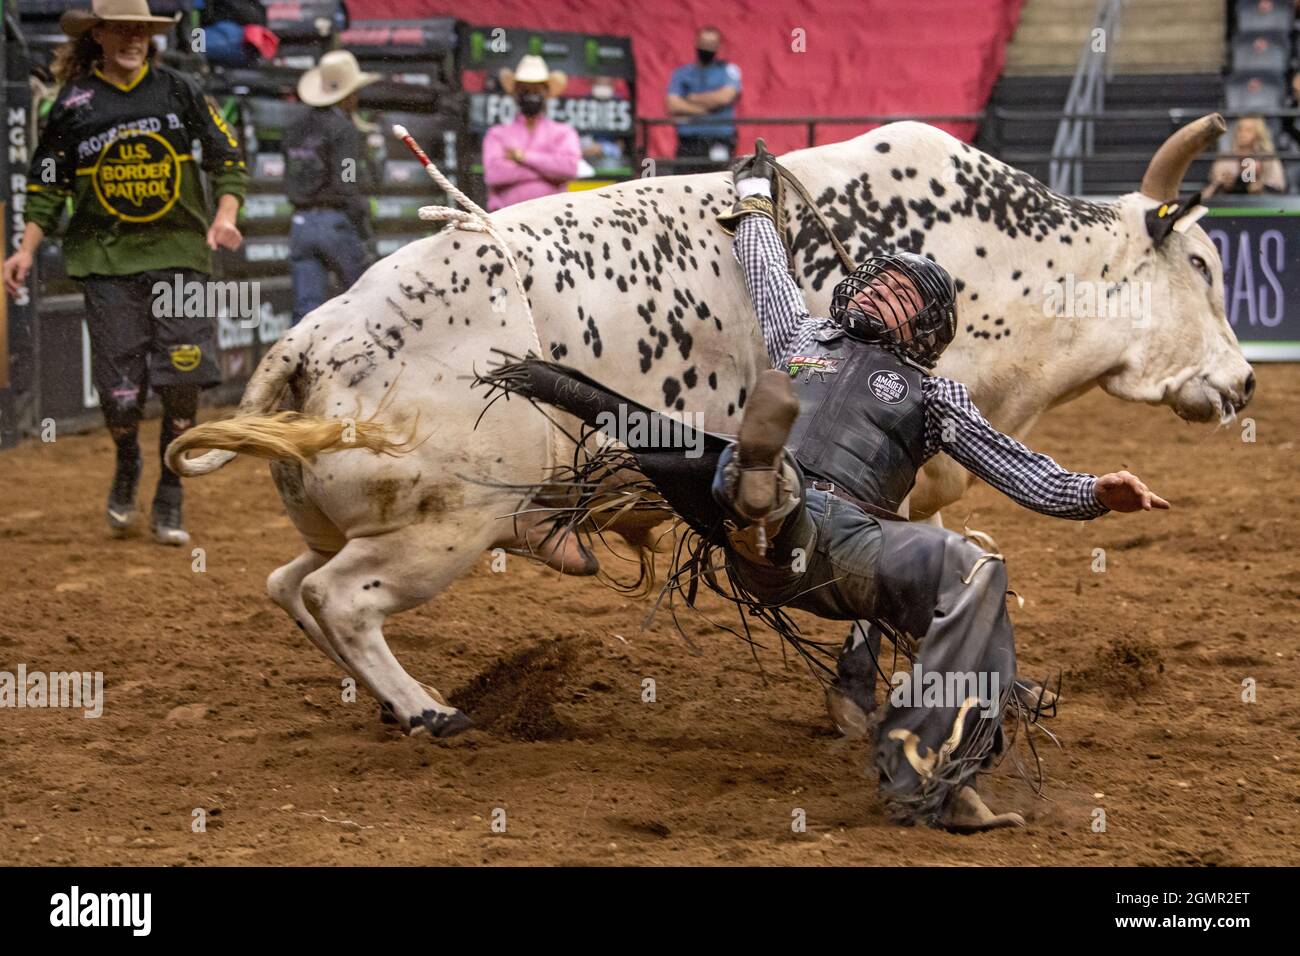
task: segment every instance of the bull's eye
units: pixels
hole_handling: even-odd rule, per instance
[[[1199,255],[1191,255],[1190,260],[1193,267],[1200,275],[1208,285],[1213,285],[1211,273],[1208,264],[1204,258]]]

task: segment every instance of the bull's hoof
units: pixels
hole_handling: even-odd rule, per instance
[[[546,525],[538,525],[528,531],[524,538],[527,556],[540,560],[549,567],[565,575],[578,576],[591,576],[597,574],[600,568],[597,558],[585,547],[577,534],[571,531],[559,531]]]
[[[1026,681],[1022,682],[1018,681],[1015,686],[1015,690],[1022,705],[1032,713],[1054,718],[1059,700],[1059,695],[1055,692],[1036,683]]]
[[[428,736],[438,738],[452,737],[473,727],[473,722],[464,712],[457,710],[447,713],[430,709],[411,717],[409,735],[413,737],[418,736]]]
[[[379,716],[381,723],[388,725],[397,725],[399,722],[392,709],[387,703],[381,703],[379,707]]]
[[[994,814],[987,806],[974,788],[967,785],[960,788],[953,796],[938,823],[942,828],[954,833],[967,834],[1009,827],[1023,828],[1027,825],[1022,815],[1016,812]]]
[[[871,710],[863,708],[863,700],[859,700],[837,682],[827,687],[825,697],[827,711],[838,732],[844,737],[851,739],[864,739],[869,736],[873,725]],[[870,705],[874,709],[874,700],[870,700]]]

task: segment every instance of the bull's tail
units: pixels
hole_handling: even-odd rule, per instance
[[[296,363],[287,360],[278,346],[266,356],[250,380],[240,405],[240,413],[231,419],[200,424],[186,431],[168,446],[165,457],[169,469],[186,478],[217,471],[240,453],[268,459],[295,459],[304,463],[323,452],[364,449],[377,453],[396,455],[410,448],[407,443],[391,441],[384,424],[375,420],[330,419],[289,411],[273,412],[284,390],[297,369]],[[194,448],[210,449],[194,459],[186,459],[183,453]]]

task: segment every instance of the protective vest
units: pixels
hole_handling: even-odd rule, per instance
[[[794,380],[801,407],[788,443],[806,476],[831,482],[846,494],[894,512],[912,488],[917,472],[925,460],[925,415],[921,382],[926,372],[886,350],[851,338],[838,329],[821,333],[806,350],[787,359],[786,370]]]

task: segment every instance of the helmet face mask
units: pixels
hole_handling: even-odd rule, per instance
[[[950,275],[933,261],[909,252],[870,258],[836,286],[832,297],[831,314],[853,337],[889,348],[928,368],[933,366],[955,335],[956,323],[955,287]]]

